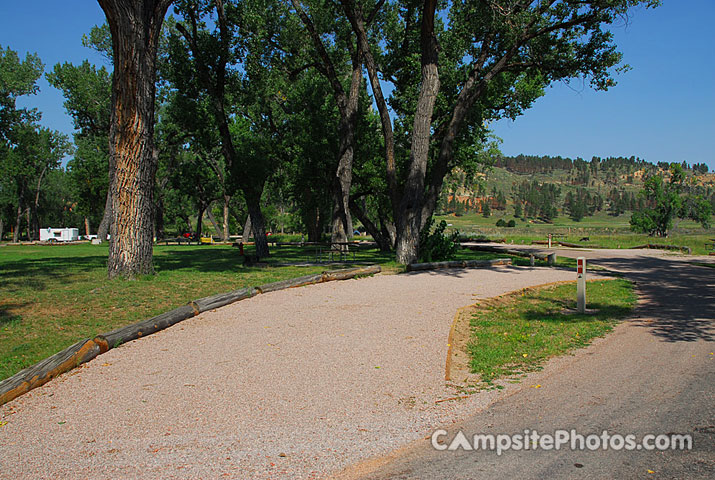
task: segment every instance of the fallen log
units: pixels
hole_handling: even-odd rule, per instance
[[[299,277],[271,283],[255,287],[256,290],[261,294],[280,290],[290,288],[319,283],[323,281],[323,273]]]
[[[557,243],[562,246],[573,248],[584,248],[584,246],[583,245],[566,242],[558,241]]]
[[[644,244],[629,248],[634,249],[654,249],[673,250],[677,250],[686,252],[691,255],[692,251],[691,248],[686,246],[669,245],[663,244]]]
[[[520,250],[509,248],[503,248],[494,246],[484,245],[464,245],[461,247],[476,251],[481,251],[505,254],[523,257],[528,258],[533,255],[536,258],[547,261],[549,254],[545,254],[528,250]]]
[[[195,310],[196,314],[221,307],[241,300],[255,296],[258,292],[253,288],[244,288],[225,293],[222,293],[192,301],[188,304]]]
[[[465,261],[465,267],[470,268],[477,268],[485,266],[512,265],[512,260],[508,258],[502,258],[504,259],[484,260],[469,260]]]
[[[435,262],[413,263],[407,265],[406,270],[409,271],[417,271],[430,270],[450,268],[465,268],[465,261],[444,261],[442,262]]]
[[[114,348],[122,344],[157,332],[196,315],[196,310],[190,305],[186,305],[137,323],[116,329],[108,333],[101,335],[106,341],[109,349]]]
[[[505,259],[481,260],[455,261],[432,262],[420,263],[414,263],[407,265],[407,271],[419,271],[452,268],[480,268],[501,265],[507,265],[511,264],[511,259],[503,258]]]
[[[362,275],[373,275],[381,272],[381,267],[376,265],[348,269],[327,271],[323,273],[323,281],[325,282],[339,280],[344,280],[356,277]]]
[[[102,352],[100,346],[91,339],[84,339],[40,362],[19,372],[12,376],[0,382],[0,406],[27,392],[46,383],[57,376],[93,359]]]

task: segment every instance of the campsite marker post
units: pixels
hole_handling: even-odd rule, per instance
[[[577,309],[579,313],[585,313],[586,305],[586,282],[585,278],[586,270],[586,257],[577,257]]]

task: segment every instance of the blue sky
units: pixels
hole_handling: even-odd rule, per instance
[[[589,159],[593,156],[634,155],[652,161],[706,163],[715,171],[715,30],[710,26],[715,16],[715,0],[664,0],[663,5],[655,9],[639,9],[632,12],[628,23],[613,28],[618,44],[632,70],[617,77],[618,85],[607,92],[595,92],[578,80],[568,85],[556,84],[524,115],[515,121],[504,120],[491,124],[496,134],[504,140],[501,149],[506,154],[557,155]],[[27,52],[37,52],[48,71],[58,62],[78,63],[87,58],[94,63],[103,65],[104,59],[81,45],[81,38],[91,27],[104,21],[104,14],[95,0],[37,0],[30,2],[0,0],[0,45],[14,49],[22,56]],[[43,125],[71,134],[73,129],[70,117],[64,112],[62,95],[42,78],[40,94],[24,101],[25,105],[37,107],[43,114]]]

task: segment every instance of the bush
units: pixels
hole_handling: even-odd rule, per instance
[[[516,223],[514,219],[511,219],[506,225],[507,227],[512,228],[516,227]]]
[[[446,222],[443,219],[438,226],[431,232],[434,221],[430,218],[420,234],[420,261],[425,262],[429,262],[446,260],[454,258],[459,248],[459,231],[454,231],[449,237],[443,233],[447,226]]]
[[[504,220],[500,218],[496,223],[496,226],[499,227],[503,227],[507,226],[507,224]]]

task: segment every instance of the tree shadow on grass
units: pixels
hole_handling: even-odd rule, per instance
[[[0,279],[1,291],[12,292],[28,288],[38,291],[46,290],[48,283],[70,278],[78,273],[88,272],[100,268],[106,268],[106,255],[93,255],[91,256],[57,257],[30,258],[0,263]]]
[[[585,314],[578,313],[576,310],[576,300],[569,300],[541,299],[540,300],[550,302],[554,308],[547,312],[528,311],[524,313],[524,318],[530,321],[555,322],[584,322],[621,320],[628,317],[633,314],[633,309],[626,306],[600,303],[600,302],[587,304],[589,311]]]
[[[179,248],[169,250],[165,249],[156,253],[153,258],[155,269],[160,272],[167,271],[177,271],[181,270],[220,273],[235,272],[243,268],[243,259],[240,255],[237,249],[215,248],[208,246],[200,248],[188,248],[183,250]]]
[[[28,305],[28,303],[7,303],[0,306],[0,327],[8,326],[13,325],[18,323],[22,320],[22,316],[12,313],[11,310],[24,307]]]

